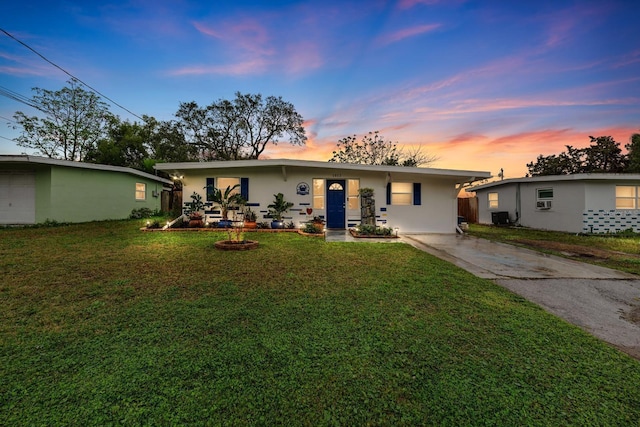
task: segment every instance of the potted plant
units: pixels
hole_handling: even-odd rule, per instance
[[[284,228],[283,215],[285,213],[295,204],[285,201],[283,193],[274,194],[274,202],[268,206],[270,216],[272,217],[271,228]]]
[[[243,218],[244,222],[244,227],[248,229],[253,229],[257,228],[257,216],[256,212],[255,212],[248,207],[244,210]]]
[[[323,219],[322,218],[318,216],[314,216],[312,223],[313,227],[320,233],[323,232],[325,223]]]
[[[228,211],[245,203],[244,198],[238,193],[232,193],[241,185],[237,184],[233,187],[229,186],[223,191],[218,188],[207,186],[206,189],[211,192],[211,200],[220,208],[222,219],[218,223],[218,227],[223,228],[227,228],[231,226],[231,222],[228,218]]]
[[[194,228],[202,227],[204,225],[203,220],[203,214],[199,211],[203,210],[204,206],[201,195],[195,192],[190,196],[192,201],[186,204],[188,208],[186,213],[189,217],[189,227]]]

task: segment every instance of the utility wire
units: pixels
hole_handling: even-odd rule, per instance
[[[15,140],[2,136],[0,136],[1,139],[3,139],[13,142],[15,142]]]
[[[16,122],[15,121],[15,120],[9,118],[4,116],[0,115],[0,119],[4,119],[8,121],[14,123],[18,123]]]
[[[79,82],[99,95],[125,111],[138,118],[139,119],[144,121],[144,119],[100,92],[80,79],[76,77],[44,56],[28,45],[15,37],[5,30],[0,27],[0,31],[23,46],[28,49],[48,63]]]
[[[4,96],[27,105],[36,109],[41,110],[41,107],[35,103],[32,99],[18,93],[2,86],[0,86],[0,96]]]

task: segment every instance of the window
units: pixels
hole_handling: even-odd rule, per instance
[[[313,179],[313,209],[325,209],[325,179]]]
[[[391,182],[391,205],[412,205],[413,195],[413,183],[409,183]]]
[[[491,209],[495,209],[499,207],[499,197],[497,192],[490,192],[492,193],[488,193],[488,207]]]
[[[240,178],[224,178],[220,177],[222,178],[217,178],[217,183],[216,188],[220,189],[223,192],[223,194],[227,187],[233,188],[235,186],[240,184]],[[231,195],[235,194],[240,193],[240,188],[238,185],[238,188],[234,189],[231,193]]]
[[[386,193],[386,205],[421,205],[422,192],[421,189],[421,183],[408,183],[395,182],[387,184]]]
[[[537,196],[536,205],[536,209],[541,210],[546,210],[551,209],[552,205],[553,195],[553,188],[545,188],[536,190]]]
[[[135,199],[138,200],[146,200],[146,184],[144,183],[136,183],[135,188]]]
[[[616,209],[640,209],[640,186],[616,186]]]
[[[235,185],[240,185],[232,191],[230,195],[241,194],[245,201],[249,201],[249,178],[238,178],[220,177],[218,178],[206,178],[206,201],[212,201],[214,189],[220,189],[224,193],[227,187],[233,188]]]
[[[359,199],[358,194],[359,196],[359,188],[360,188],[358,179],[348,179],[348,193],[347,195],[348,203],[347,205],[349,210],[356,210],[360,208]]]

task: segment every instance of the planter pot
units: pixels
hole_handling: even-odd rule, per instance
[[[314,222],[313,225],[316,229],[318,232],[322,232],[324,229],[324,223],[320,222]]]
[[[283,229],[284,227],[284,221],[272,221],[271,224],[271,228],[274,229]]]
[[[257,222],[253,221],[245,221],[244,224],[244,228],[249,229],[256,229],[257,227]]]
[[[228,251],[233,251],[248,250],[257,249],[259,242],[250,240],[238,241],[225,240],[223,241],[219,241],[215,242],[216,249]]]
[[[199,228],[204,226],[204,223],[202,219],[190,219],[189,223],[189,227],[192,228]]]
[[[232,225],[232,221],[230,220],[223,220],[225,219],[218,221],[218,228],[230,228]]]

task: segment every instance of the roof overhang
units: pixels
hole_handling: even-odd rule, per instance
[[[0,155],[0,164],[32,164],[56,166],[78,168],[83,169],[107,171],[125,173],[142,177],[156,181],[164,184],[171,185],[173,181],[131,168],[126,167],[87,163],[56,159],[37,156],[23,155]]]
[[[511,184],[526,183],[542,183],[565,182],[584,182],[588,181],[593,182],[631,182],[633,183],[640,182],[640,174],[628,174],[598,173],[592,173],[588,174],[553,175],[517,178],[495,181],[483,184],[477,185],[467,189],[468,192],[472,192]]]
[[[164,171],[174,176],[181,176],[191,170],[208,170],[242,168],[255,168],[270,167],[279,168],[285,178],[289,168],[324,169],[354,171],[379,172],[386,175],[388,180],[397,175],[405,177],[426,177],[447,179],[460,184],[473,182],[490,178],[491,172],[428,168],[393,166],[352,164],[303,160],[281,159],[268,159],[264,160],[248,160],[226,161],[200,162],[158,163],[153,167],[157,170]]]

